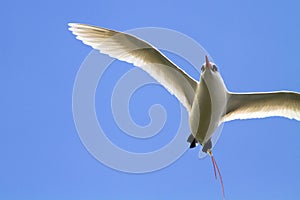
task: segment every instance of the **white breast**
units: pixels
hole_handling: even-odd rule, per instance
[[[220,120],[222,116],[225,112],[228,92],[221,77],[218,72],[213,72],[207,69],[201,76],[200,82],[196,91],[196,98],[194,98],[192,109],[190,113],[190,123],[191,131],[193,135],[201,144],[206,143],[210,139],[217,128]]]

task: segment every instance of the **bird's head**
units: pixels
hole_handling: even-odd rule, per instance
[[[213,73],[217,73],[218,71],[218,67],[217,69],[216,63],[215,65],[212,61],[211,63],[206,55],[205,57],[205,61],[207,61],[202,65],[201,70],[201,72],[202,74],[206,72],[207,71],[209,71]]]

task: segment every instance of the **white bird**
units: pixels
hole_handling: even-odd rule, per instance
[[[288,91],[267,92],[255,93],[233,93],[228,91],[225,85],[216,65],[208,60],[207,56],[205,57],[206,61],[201,68],[201,75],[199,83],[177,66],[152,45],[132,35],[116,31],[89,25],[73,23],[69,23],[70,29],[75,34],[77,39],[99,51],[112,57],[130,63],[144,70],[165,87],[171,93],[185,106],[189,114],[189,119],[191,134],[188,139],[191,148],[195,147],[199,142],[202,146],[202,151],[209,154],[212,159],[216,179],[216,168],[220,177],[221,184],[224,198],[224,189],[221,175],[215,160],[212,154],[212,146],[211,139],[218,126],[224,122],[240,119],[262,118],[276,116],[284,117],[300,121],[300,93]]]

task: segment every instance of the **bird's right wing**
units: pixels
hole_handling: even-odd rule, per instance
[[[284,117],[291,119],[295,119],[300,121],[300,93],[285,91],[278,91],[280,92],[256,93],[229,93],[229,98],[228,100],[226,113],[222,118],[221,122],[231,121],[232,120],[241,119],[262,118],[275,116]]]
[[[84,43],[100,51],[100,52],[122,61],[125,61],[143,69],[167,89],[170,93],[175,95],[180,102],[190,111],[191,109],[197,85],[197,82],[167,58],[157,49],[148,43],[136,37],[129,34],[118,32],[116,31],[84,24],[70,23],[70,30],[78,37],[75,37]]]

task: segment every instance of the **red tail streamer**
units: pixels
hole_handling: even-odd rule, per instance
[[[220,178],[220,181],[222,189],[222,195],[224,200],[225,198],[225,193],[224,186],[221,174],[215,159],[214,159],[213,155],[211,151],[208,152],[211,157],[213,165],[215,178],[217,179],[217,176],[216,171],[217,171]]]

